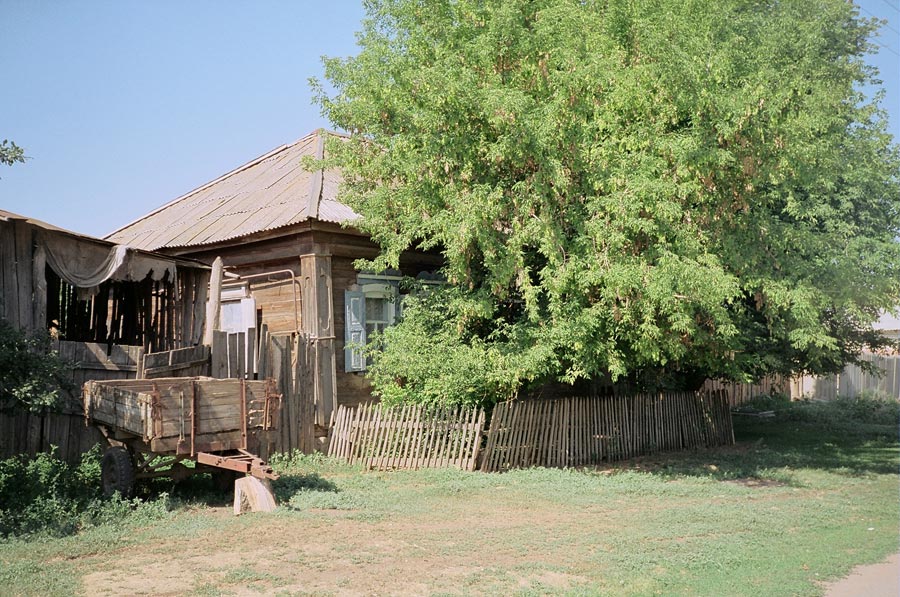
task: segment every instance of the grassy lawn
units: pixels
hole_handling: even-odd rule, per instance
[[[320,458],[297,458],[277,463],[284,476],[275,484],[281,506],[275,514],[232,517],[229,505],[196,482],[108,523],[65,537],[0,540],[0,594],[307,595],[401,594],[732,595],[821,595],[824,581],[845,575],[855,564],[878,561],[898,550],[899,464],[897,425],[841,422],[841,418],[794,412],[774,420],[736,419],[738,445],[734,448],[658,456],[605,469],[577,470],[535,469],[496,474],[432,471],[368,473]]]

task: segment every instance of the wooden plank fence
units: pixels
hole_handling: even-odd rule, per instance
[[[840,374],[828,376],[804,376],[793,379],[792,398],[810,398],[822,400],[831,400],[839,397],[856,398],[864,394],[869,394],[886,398],[900,399],[900,356],[892,355],[864,354],[861,359],[875,366],[880,373],[871,373],[856,365],[847,365]]]
[[[143,348],[139,346],[110,346],[89,342],[56,341],[53,346],[62,360],[70,364],[72,391],[64,393],[61,413],[30,413],[0,414],[0,459],[19,454],[34,455],[39,452],[45,452],[55,445],[58,457],[71,463],[77,462],[81,455],[95,444],[104,442],[103,437],[97,428],[85,426],[81,397],[81,386],[88,380],[135,379],[144,354]]]
[[[480,469],[487,472],[534,466],[559,467],[574,467],[630,458],[662,451],[734,444],[734,438],[730,411],[726,392],[643,394],[631,396],[514,401],[497,404],[494,409]]]
[[[152,379],[168,377],[185,377],[208,376],[210,372],[210,347],[203,345],[196,346],[155,353],[149,353],[144,355],[138,378]]]
[[[267,378],[275,379],[283,396],[282,401],[281,423],[270,448],[270,453],[275,452],[287,453],[298,450],[304,453],[311,453],[316,450],[314,389],[312,383],[312,371],[314,366],[316,345],[308,336],[301,334],[271,335],[265,334],[266,342],[265,352],[267,361],[258,363]]]
[[[761,379],[755,383],[745,383],[729,382],[718,380],[707,380],[700,390],[707,392],[725,391],[729,403],[731,407],[739,406],[758,396],[776,393],[791,394],[791,380],[783,375],[775,375]]]
[[[363,403],[358,408],[338,407],[333,419],[328,455],[344,459],[353,464],[360,464],[371,469],[457,468],[470,471],[475,469],[486,415],[482,409],[413,405],[391,408],[375,403]]]

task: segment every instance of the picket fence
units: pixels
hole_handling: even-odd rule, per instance
[[[658,452],[733,444],[734,437],[726,392],[712,392],[647,394],[613,397],[580,397],[549,400],[511,401],[495,405],[480,469],[488,472],[535,466],[558,467],[576,467],[632,458]]]
[[[434,407],[420,405],[391,408],[375,403],[364,403],[357,408],[339,407],[334,417],[328,455],[373,469],[457,468],[464,470],[474,470],[481,442],[485,414],[483,409]]]
[[[727,392],[644,394],[631,396],[509,401],[495,405],[489,429],[485,430],[485,413],[482,409],[409,406],[392,408],[374,403],[362,404],[358,408],[338,407],[332,424],[328,455],[373,469],[407,469],[452,467],[467,470],[497,471],[534,466],[557,467],[575,467],[632,458],[657,452],[734,444],[734,437]]]

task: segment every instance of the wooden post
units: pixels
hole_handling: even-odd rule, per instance
[[[327,425],[336,406],[336,371],[331,262],[331,255],[310,254],[301,256],[301,330],[310,336],[315,346],[313,370],[316,411],[316,423],[323,427]]]
[[[33,290],[33,322],[35,330],[48,330],[46,318],[47,303],[46,268],[46,251],[45,246],[41,245],[36,248],[33,258],[33,274],[32,278]]]
[[[34,330],[33,312],[31,303],[32,299],[33,285],[32,281],[33,273],[33,238],[31,226],[23,222],[16,222],[15,229],[15,252],[16,266],[18,270],[18,286],[15,290],[18,294],[18,304],[19,308],[18,321],[19,327],[24,330],[30,332]]]
[[[206,324],[203,339],[203,343],[209,346],[213,345],[213,332],[219,329],[220,315],[221,292],[224,270],[223,262],[220,256],[213,261],[212,271],[210,279],[209,293],[206,310]]]

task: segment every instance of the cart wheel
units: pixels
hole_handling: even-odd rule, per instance
[[[135,472],[132,457],[124,447],[116,446],[108,449],[102,458],[101,475],[104,496],[110,497],[116,492],[120,493],[122,497],[130,497],[134,486]]]

